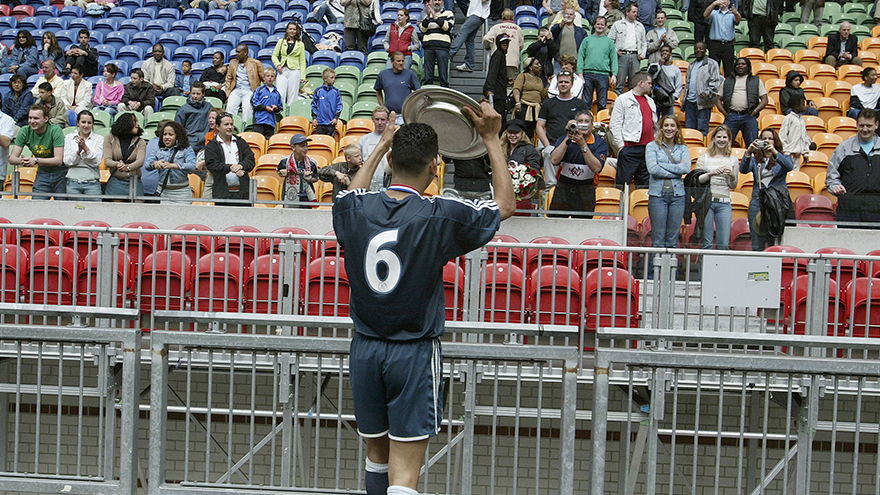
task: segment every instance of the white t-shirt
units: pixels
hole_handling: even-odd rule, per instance
[[[0,111],[0,135],[8,137],[14,141],[15,133],[15,122],[10,116]],[[2,172],[2,176],[5,177],[7,173],[7,166],[9,162],[9,147],[0,147],[0,172]],[[10,147],[13,145],[10,142]]]
[[[851,95],[857,97],[861,103],[863,108],[868,108],[872,109],[876,108],[880,99],[880,85],[874,84],[869,87],[863,83],[852,86]]]

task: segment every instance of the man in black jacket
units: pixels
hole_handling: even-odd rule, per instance
[[[248,144],[244,139],[235,137],[233,116],[227,112],[217,116],[217,137],[209,142],[205,149],[205,166],[211,173],[214,179],[213,192],[213,199],[249,199],[249,173],[255,168],[255,158],[253,152]]]
[[[80,30],[78,35],[79,45],[72,45],[65,54],[66,62],[65,66],[63,70],[63,74],[69,74],[72,68],[81,65],[85,68],[83,74],[86,78],[98,75],[98,52],[96,48],[90,45],[90,31],[84,28]]]
[[[506,60],[506,56],[510,43],[511,38],[506,34],[503,33],[496,36],[495,44],[498,48],[491,56],[487,72],[487,76],[483,86],[483,92],[487,98],[492,99],[495,110],[501,115],[502,129],[506,121],[507,109],[507,88],[509,81],[507,75]]]
[[[839,198],[835,217],[839,221],[862,222],[880,222],[880,174],[871,174],[872,170],[880,166],[880,139],[875,134],[878,128],[878,113],[872,109],[863,109],[857,118],[858,134],[846,140],[837,146],[829,161],[826,178],[827,191]]]
[[[858,57],[858,41],[857,36],[850,34],[851,30],[851,23],[844,21],[841,24],[838,32],[829,35],[824,63],[835,67],[839,67],[846,64],[852,64],[862,66],[862,59]]]
[[[779,15],[782,9],[782,0],[767,0],[760,2],[756,2],[753,0],[742,0],[740,3],[740,11],[742,16],[748,20],[748,28],[750,41],[749,46],[754,47],[759,47],[763,37],[763,50],[766,52],[774,47],[774,41],[775,31]]]
[[[690,5],[688,9],[687,20],[693,24],[694,28],[694,43],[701,41],[708,42],[709,22],[703,15],[703,14],[708,5],[712,4],[712,0],[691,0]]]

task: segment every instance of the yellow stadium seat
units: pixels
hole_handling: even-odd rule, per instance
[[[813,50],[823,55],[826,52],[828,40],[827,37],[819,36],[814,36],[809,39],[807,45],[809,50]]]
[[[767,80],[779,77],[779,70],[775,65],[763,62],[753,63],[753,74],[758,77],[766,84]]]
[[[748,59],[752,62],[753,66],[757,63],[761,63],[765,62],[766,58],[765,54],[762,49],[756,48],[744,48],[740,50],[738,57],[743,57]]]
[[[829,156],[820,151],[811,151],[809,154],[809,160],[807,164],[801,165],[800,171],[805,173],[810,177],[811,181],[820,173],[827,171]]]
[[[357,144],[361,136],[357,135],[346,135],[339,139],[338,150],[340,155],[348,145],[353,144]]]
[[[860,51],[872,51],[876,53],[880,53],[880,37],[869,37],[861,40],[859,44],[860,46]]]
[[[740,173],[737,185],[736,191],[741,193],[747,197],[751,198],[753,187],[753,173]]]
[[[312,140],[309,144],[308,154],[312,157],[319,156],[324,157],[329,164],[336,156],[337,152],[336,148],[337,146],[336,140],[332,137],[327,135],[320,135],[314,134],[308,137]]]
[[[689,63],[687,61],[681,60],[674,60],[672,64],[676,66],[681,70],[682,76],[682,81],[686,80],[687,71],[689,67]]]
[[[778,78],[774,78],[772,79],[768,79],[765,83],[765,88],[768,94],[768,97],[773,99],[778,102],[780,90],[785,86],[785,80]],[[779,111],[779,107],[775,110]]]
[[[614,187],[616,178],[616,169],[612,166],[605,164],[601,170],[597,178],[597,186],[602,187]]]
[[[286,156],[290,154],[292,150],[290,143],[290,139],[293,137],[294,133],[278,133],[269,138],[266,153],[269,154],[281,154]]]
[[[686,128],[682,128],[681,130],[686,144],[690,147],[701,147],[705,146],[706,142],[706,138],[700,130]]]
[[[607,108],[605,109],[599,110],[596,115],[596,121],[608,124],[609,122],[610,124],[610,112]]]
[[[866,68],[871,67],[877,69],[878,67],[878,61],[877,54],[871,51],[859,51],[859,57],[863,59],[862,68]]]
[[[802,83],[800,87],[804,91],[805,97],[808,101],[813,100],[824,97],[824,86],[818,81],[810,79],[805,79]]]
[[[741,161],[744,156],[745,152],[745,148],[732,148],[731,151],[731,156],[734,156],[739,161]]]
[[[768,102],[766,106],[760,111],[759,116],[759,120],[765,116],[772,115],[778,115],[778,104],[777,100],[771,97],[768,97]]]
[[[760,129],[771,128],[778,132],[781,127],[783,121],[785,117],[779,114],[769,114],[761,117],[760,125]]]
[[[831,199],[833,203],[837,204],[837,197],[827,191],[826,180],[826,172],[820,172],[813,180],[813,194],[820,194]]]
[[[794,63],[794,55],[788,50],[780,48],[774,48],[765,53],[765,61],[774,65],[779,69],[785,64],[789,64]],[[780,77],[784,77],[784,73],[783,75]]]
[[[359,136],[370,133],[374,131],[374,125],[371,119],[356,118],[358,119],[351,119],[346,126],[346,136],[351,135],[355,135]]]
[[[880,37],[880,25],[876,25],[878,26],[874,26],[871,30],[871,36],[877,38],[875,37]]]
[[[596,212],[611,213],[616,213],[620,211],[620,207],[622,191],[616,188],[598,187],[596,190]]]
[[[825,122],[820,118],[816,116],[804,115],[803,117],[805,121],[807,132],[811,139],[814,135],[825,132]]]
[[[20,167],[16,170],[19,172],[19,192],[32,192],[33,185],[37,171],[37,167]],[[4,191],[12,191],[12,173],[10,172],[4,184]],[[8,169],[12,170],[12,166]]]
[[[748,207],[750,198],[743,194],[735,191],[730,192],[731,197],[732,219],[735,220],[739,218],[748,218]]]
[[[803,49],[797,51],[794,56],[794,61],[805,66],[822,63],[822,54],[814,50],[810,49]]]
[[[842,116],[842,111],[839,102],[833,98],[821,97],[813,100],[813,101],[817,108],[819,117],[826,123],[831,117]]]
[[[192,190],[192,194],[194,198],[200,198],[201,196],[204,184],[200,176],[193,174],[189,174],[189,182]]]
[[[825,64],[816,64],[809,67],[808,72],[808,79],[817,81],[825,87],[828,82],[837,80],[837,74],[835,69],[833,66]]]
[[[106,169],[102,169],[104,170],[100,170],[100,182],[105,185],[108,181],[111,175],[110,171]]]
[[[710,114],[710,129],[718,126],[724,123],[724,116],[720,112],[714,111]]]
[[[848,107],[850,96],[851,96],[852,84],[846,81],[829,81],[825,86],[825,96],[835,99],[841,105],[841,109],[845,111]]]
[[[863,68],[856,65],[846,64],[838,67],[837,72],[838,80],[847,82],[854,86],[863,82],[861,75]]]
[[[629,214],[636,218],[637,222],[641,225],[642,220],[648,216],[648,202],[649,198],[647,189],[635,189],[630,194],[630,203]]]
[[[552,198],[555,191],[555,186],[553,186],[546,192],[545,197],[545,201],[544,208],[545,210],[549,210],[552,203]]]
[[[261,175],[254,178],[257,184],[257,199],[267,201],[278,201],[281,196],[281,178]]]
[[[274,154],[265,154],[257,159],[256,165],[251,174],[252,178],[259,175],[270,175],[274,177],[278,177],[277,171],[277,167],[283,158],[284,158],[290,155]]]
[[[262,134],[254,132],[245,132],[238,135],[249,144],[249,146],[254,153],[256,159],[266,152],[267,144],[267,139]]]
[[[696,164],[697,160],[699,156],[708,152],[708,147],[697,146],[699,147],[689,147],[689,151],[691,159],[692,165],[692,169]]]
[[[779,65],[779,71],[778,73],[780,78],[785,78],[788,73],[793,70],[796,71],[803,76],[803,75],[807,74],[807,69],[803,65],[791,62],[787,62]]]
[[[786,177],[786,181],[792,201],[796,201],[798,197],[804,194],[813,194],[813,189],[811,179],[805,172],[793,170],[789,172]]]
[[[303,116],[288,116],[281,119],[279,127],[279,133],[309,135],[311,132],[311,122]]]
[[[830,157],[838,145],[843,141],[843,137],[830,133],[820,133],[813,136],[812,138],[817,147],[817,151],[821,151]]]
[[[845,140],[856,135],[858,131],[856,120],[848,117],[834,117],[829,120],[826,127],[829,133],[836,134]]]
[[[439,195],[439,187],[436,181],[432,181],[428,186],[424,192],[423,195],[427,197],[431,197],[434,196]]]

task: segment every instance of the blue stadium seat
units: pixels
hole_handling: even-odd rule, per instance
[[[318,41],[323,36],[324,28],[321,24],[315,23],[306,23],[302,25],[304,31],[308,33],[312,36],[313,40]]]
[[[415,21],[421,19],[424,12],[424,4],[419,2],[411,2],[406,5],[407,10],[410,12],[410,18]]]
[[[324,30],[324,34],[331,33],[336,33],[340,35],[344,35],[344,25],[341,23],[334,23],[328,25]]]
[[[248,34],[257,34],[261,35],[264,39],[273,33],[273,24],[265,21],[258,21],[250,24],[248,30]]]
[[[335,51],[331,50],[319,50],[312,54],[312,64],[322,64],[326,65],[331,68],[335,68],[339,63],[339,55]]]
[[[238,37],[232,34],[230,34],[223,32],[225,33],[214,36],[212,46],[216,51],[218,50],[228,52],[232,50],[233,52],[238,43]]]
[[[0,30],[5,29],[13,29],[17,27],[18,21],[13,17],[9,16],[0,17]]]
[[[519,27],[523,29],[538,29],[540,26],[540,22],[537,17],[525,15],[516,18],[516,22]]]
[[[120,31],[115,31],[108,34],[105,38],[105,44],[113,46],[117,51],[124,46],[130,44],[131,39],[131,35],[128,33]]]
[[[136,62],[135,61],[132,65],[131,63],[131,70],[133,70],[137,68],[141,68],[144,62],[144,60],[140,60]]]
[[[242,0],[239,4],[239,9],[245,9],[250,11],[256,14],[263,10],[263,0]]]
[[[108,60],[117,58],[118,50],[115,46],[108,44],[101,44],[95,46],[98,52],[99,58],[104,57]]]
[[[205,20],[199,22],[196,27],[196,32],[203,33],[208,33],[209,35],[213,36],[219,33],[221,24],[215,20]]]
[[[288,4],[287,8],[287,12],[292,12],[300,16],[301,20],[304,22],[307,18],[312,9],[308,1],[304,0],[291,0]]]
[[[196,49],[198,54],[201,54],[203,50],[209,46],[210,42],[210,38],[206,34],[202,33],[192,33],[185,38],[184,42],[184,46],[192,47]]]
[[[167,20],[161,19],[153,19],[146,22],[145,29],[146,32],[155,33],[157,37],[162,34],[170,31],[170,26]]]
[[[54,18],[46,20],[43,24],[43,28],[48,30],[55,31],[65,30],[68,29],[69,19]]]
[[[378,38],[380,42],[381,41],[385,38],[384,37],[390,26],[387,24],[382,24],[378,26],[377,27],[376,32],[374,36],[373,37],[374,39]],[[384,46],[382,49],[384,50]]]
[[[71,20],[69,24],[67,29],[73,30],[78,32],[82,29],[87,29],[91,32],[94,28],[94,20],[89,17],[82,17],[84,18],[75,19]]]
[[[162,34],[158,37],[157,42],[162,44],[165,49],[167,58],[172,59],[172,53],[176,51],[177,48],[183,45],[183,37],[180,33],[174,32],[167,32]]]
[[[515,8],[515,17],[519,17],[525,15],[535,17],[539,16],[537,10],[533,5],[522,5]]]
[[[84,15],[84,10],[77,6],[64,6],[59,13],[59,17],[63,18],[74,19],[81,19]]]
[[[173,61],[181,61],[188,60],[193,63],[197,63],[200,51],[193,47],[189,46],[179,46],[174,52]]]
[[[96,31],[100,31],[106,34],[118,30],[119,24],[118,20],[107,18],[102,19],[98,19],[95,23],[93,29]]]
[[[221,32],[225,34],[231,34],[240,37],[245,34],[248,30],[248,25],[246,22],[237,20],[235,21],[228,21],[222,26]]]
[[[284,21],[279,22],[275,23],[272,34],[282,34],[282,36],[285,32],[286,28],[288,22]]]
[[[145,21],[142,19],[127,19],[120,22],[119,31],[125,32],[131,35],[144,31],[144,27]]]
[[[236,52],[234,48],[227,53],[227,61],[231,61],[236,55]],[[255,53],[249,46],[248,51],[248,56],[252,58],[255,56]]]
[[[104,80],[104,79],[102,75],[97,75],[85,79],[94,86],[93,87],[100,83],[100,82]],[[100,63],[101,66],[105,65],[102,63]]]
[[[230,17],[230,20],[241,21],[248,23],[254,22],[256,15],[253,11],[245,9],[240,8],[233,12]]]
[[[283,0],[266,0],[264,5],[263,10],[266,10],[276,12],[280,15],[284,13],[287,9],[287,3]]]
[[[0,32],[0,39],[6,46],[11,46],[15,43],[18,31],[17,29],[13,28],[8,28]]]
[[[239,44],[243,44],[249,47],[249,49],[256,53],[263,49],[265,44],[265,40],[262,36],[253,34],[246,34],[239,39]]]
[[[392,12],[394,13],[383,13],[381,16],[382,23],[389,26],[395,22],[397,21],[397,16],[396,12]]]
[[[384,51],[383,37],[375,36],[370,43],[370,52],[379,51]]]
[[[181,36],[185,37],[195,31],[195,25],[192,21],[188,20],[178,20],[171,23],[170,31],[181,34]]]
[[[28,88],[33,88],[36,83],[42,76],[41,74],[36,74],[29,76],[27,79],[27,84]]]
[[[140,48],[142,52],[147,53],[151,52],[153,46],[156,42],[157,37],[154,33],[148,32],[140,32],[132,35],[131,45]]]
[[[209,62],[196,62],[192,64],[192,73],[196,79],[200,78],[204,70],[213,65]]]
[[[160,10],[159,9],[156,19],[163,19],[171,22],[179,20],[181,14],[179,10],[175,8],[165,8]]]
[[[119,49],[117,56],[119,60],[125,61],[129,66],[135,62],[141,60],[145,59],[145,52],[143,48],[139,46],[133,45],[128,45]]]
[[[32,17],[26,17],[19,20],[17,27],[20,30],[26,30],[31,31],[39,29],[42,29],[43,22],[40,18]]]
[[[214,20],[219,22],[224,23],[228,21],[230,16],[228,11],[223,9],[217,9],[213,10],[210,10],[205,18],[209,20]]]
[[[358,51],[344,51],[339,60],[339,65],[348,65],[357,67],[361,71],[365,68],[366,64],[366,56],[362,52]]]
[[[204,62],[208,63],[212,62],[212,57],[215,52],[220,51],[225,54],[227,52],[224,50],[220,50],[213,46],[206,48],[202,50],[201,55],[200,62]]]
[[[135,9],[141,8],[145,6],[144,0],[122,0],[118,5]]]
[[[145,21],[149,20],[154,19],[157,13],[155,9],[147,7],[142,7],[136,9],[132,14],[132,19],[140,19]]]
[[[60,46],[65,47],[74,44],[78,44],[78,33],[74,31],[68,30],[61,30],[55,32],[56,37]]]
[[[121,76],[123,73],[126,77],[130,74],[130,65],[127,61],[119,59],[110,60],[105,63],[112,63],[118,67],[120,72],[117,75],[116,79],[121,81],[122,77]]]
[[[115,19],[120,21],[124,19],[130,19],[132,16],[135,9],[128,7],[118,6],[110,10],[106,15],[107,18]]]
[[[131,77],[127,74],[129,74],[128,71],[124,71],[126,75],[122,76],[121,77],[118,73],[116,80],[123,84],[124,85],[129,84],[131,81]],[[122,74],[123,73],[121,67],[120,70],[120,74]]]
[[[273,10],[263,10],[259,12],[258,11],[256,19],[258,21],[267,22],[274,26],[275,24],[279,22],[282,14]]]
[[[272,66],[272,55],[274,48],[264,48],[258,52],[257,56],[257,60],[268,66]]]
[[[90,34],[90,43],[99,44],[104,44],[105,40],[105,33],[98,31],[92,31]],[[35,38],[36,40],[36,34],[34,34]],[[42,33],[40,36],[42,37]]]
[[[403,4],[399,2],[389,1],[385,1],[382,5],[381,13],[383,14],[390,13],[394,14],[396,20],[396,15],[398,10],[404,8]]]
[[[205,19],[206,14],[203,10],[196,8],[187,8],[181,16],[181,20],[189,20],[193,22],[193,23],[197,23]]]
[[[56,6],[50,5],[43,5],[36,8],[34,16],[43,19],[44,21],[51,18],[57,18],[60,14],[60,10]]]
[[[299,10],[288,10],[283,13],[280,22],[286,23],[291,22],[296,22],[302,25],[304,17],[302,17],[302,12]]]

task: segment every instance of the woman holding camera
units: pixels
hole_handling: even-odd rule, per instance
[[[792,159],[781,151],[783,145],[776,131],[767,127],[759,133],[759,138],[749,145],[739,167],[740,173],[751,173],[753,177],[753,188],[748,213],[752,250],[763,251],[767,245],[776,245],[780,241],[785,219],[791,209],[791,202],[786,182],[786,174],[793,169]],[[761,212],[761,219],[757,219],[758,212]],[[775,224],[778,228],[772,228]]]
[[[674,115],[668,115],[661,119],[659,132],[655,140],[646,145],[646,165],[650,175],[648,195],[648,211],[651,222],[653,247],[673,248],[677,247],[685,206],[685,191],[682,176],[690,171],[690,155],[681,132],[678,118]]]

